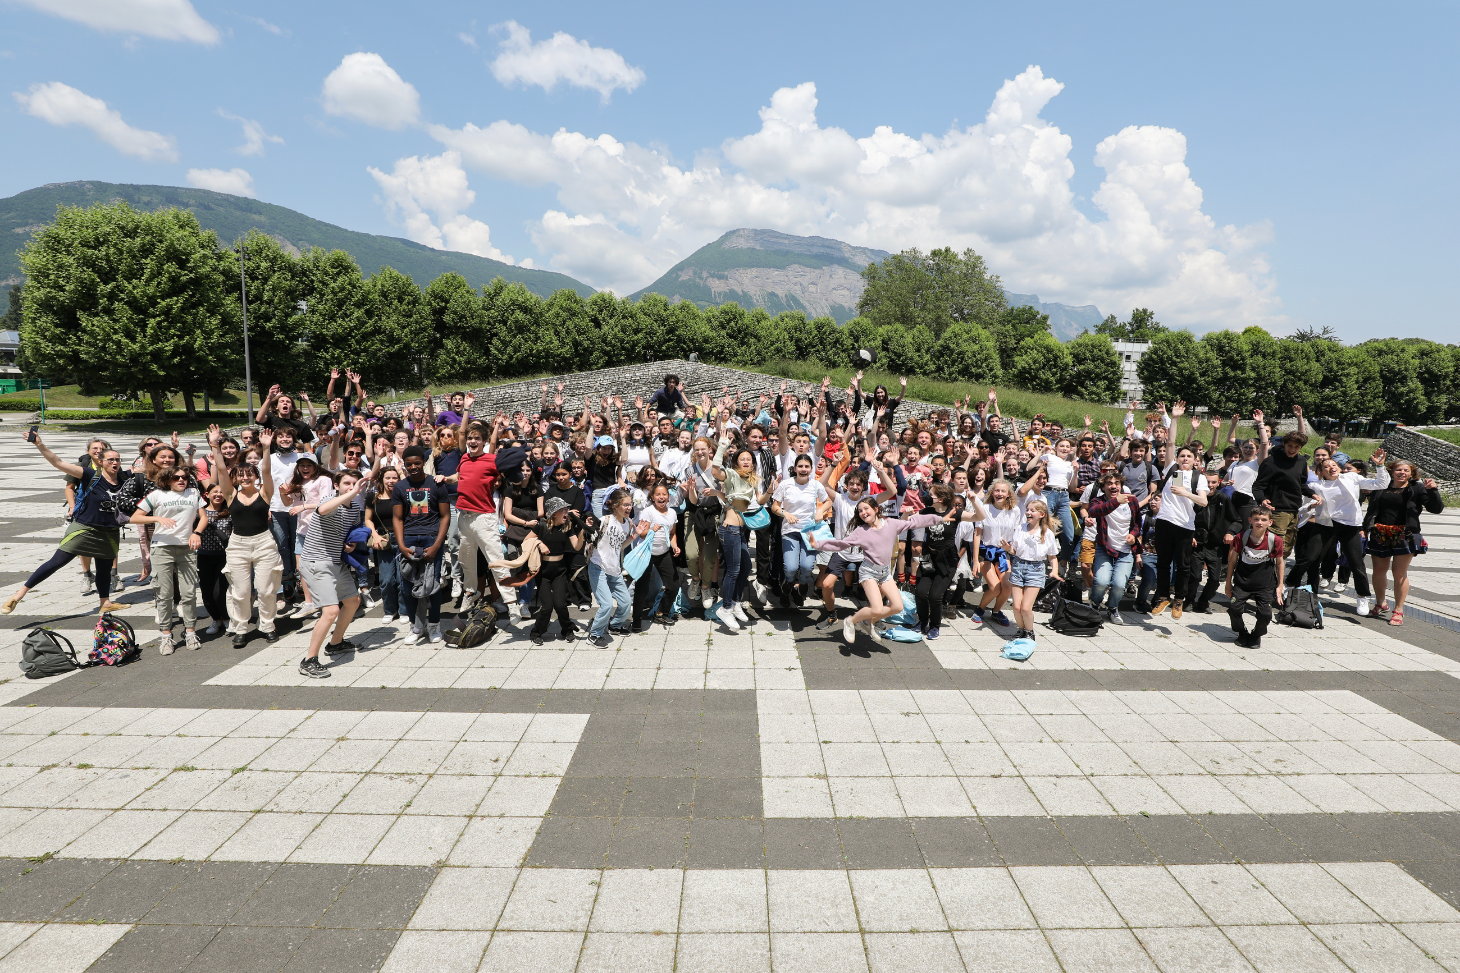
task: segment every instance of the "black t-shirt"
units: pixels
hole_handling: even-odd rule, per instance
[[[421,484],[413,484],[407,479],[400,480],[394,488],[392,495],[392,507],[403,507],[403,534],[407,542],[413,546],[422,542],[427,546],[434,543],[441,522],[440,505],[447,502],[447,496],[443,487],[428,475]]]
[[[568,504],[570,510],[581,513],[585,508],[585,495],[583,490],[575,485],[571,485],[566,489],[560,489],[555,480],[544,490],[544,497],[548,500],[558,497]],[[518,502],[514,500],[514,505]]]
[[[539,518],[538,507],[538,501],[545,495],[540,487],[530,487],[523,485],[513,485],[504,495],[504,499],[510,498],[512,503],[512,516],[524,521],[530,521]],[[507,523],[504,519],[504,524],[510,529],[521,525]]]
[[[1002,432],[985,429],[979,434],[979,438],[988,445],[991,453],[996,453],[998,449],[1006,445],[1010,442],[1010,437]]]
[[[98,471],[83,465],[81,482],[78,488],[73,521],[89,527],[117,528],[115,494],[120,490],[124,479],[113,485]]]
[[[262,428],[270,429],[276,431],[283,428],[291,428],[295,433],[297,444],[306,444],[312,442],[315,438],[314,433],[308,421],[301,418],[284,418],[270,413],[260,424]]]
[[[529,529],[529,533],[538,537],[547,549],[547,553],[551,555],[561,555],[575,553],[571,543],[571,538],[578,532],[571,519],[563,529],[552,529],[545,522],[540,522],[534,527]]]
[[[446,450],[434,458],[435,474],[442,476],[451,476],[457,474],[462,455],[460,450]],[[458,485],[455,481],[441,484],[449,498],[449,502],[454,506],[458,490]]]
[[[618,473],[619,467],[615,459],[605,463],[600,462],[596,453],[590,456],[586,464],[590,482],[595,491],[601,490],[614,486],[618,481]]]

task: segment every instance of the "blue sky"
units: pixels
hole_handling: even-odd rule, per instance
[[[9,149],[0,161],[0,196],[72,179],[203,186],[253,195],[337,224],[562,271],[623,294],[645,285],[696,248],[737,226],[764,226],[888,249],[974,246],[1013,290],[1120,314],[1149,305],[1164,322],[1195,328],[1333,326],[1346,341],[1396,334],[1455,340],[1455,314],[1448,286],[1457,251],[1455,4],[1237,4],[1224,6],[1035,4],[829,5],[251,3],[245,7],[199,0],[0,0],[0,106]]]

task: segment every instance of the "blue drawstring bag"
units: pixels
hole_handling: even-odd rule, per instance
[[[627,573],[636,581],[643,575],[650,563],[653,540],[652,532],[635,543],[627,555],[623,557],[622,564],[623,570]]]
[[[917,629],[919,621],[915,605],[908,600],[904,600],[904,609],[899,613],[893,614],[883,621],[890,626]]]
[[[833,531],[829,521],[819,521],[801,529],[807,536],[809,547],[833,538]]]
[[[1032,654],[1036,646],[1035,640],[1021,637],[1009,641],[1003,646],[1002,657],[1015,661],[1026,661]]]
[[[677,596],[675,606],[675,613],[685,619],[704,619],[704,610],[701,603],[698,599],[690,599],[682,586]]]
[[[896,626],[882,631],[881,637],[887,639],[900,642],[922,642],[924,637],[921,632],[916,629],[903,626]]]

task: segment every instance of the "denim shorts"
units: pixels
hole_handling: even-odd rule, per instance
[[[1042,560],[1028,560],[1016,557],[1010,557],[1011,568],[1006,582],[1013,587],[1032,587],[1043,588],[1046,577],[1046,562]]]
[[[858,568],[858,582],[871,581],[879,585],[891,576],[891,566],[876,565],[864,559]]]

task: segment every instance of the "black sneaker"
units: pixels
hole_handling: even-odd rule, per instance
[[[574,625],[561,631],[559,636],[560,640],[569,643],[575,642],[578,638],[578,630]]]
[[[233,649],[241,649],[245,647],[247,642],[247,638],[246,634],[235,634],[231,637]]]
[[[310,658],[306,657],[301,663],[299,669],[300,674],[313,678],[319,679],[331,677],[331,674],[325,666],[316,658]]]
[[[340,643],[334,644],[326,644],[324,650],[326,655],[331,656],[342,655],[357,652],[359,647],[354,643],[347,639],[342,639]]]
[[[672,614],[662,614],[656,617],[656,620],[667,627],[671,627],[676,624],[679,616]]]
[[[276,627],[275,629],[261,633],[267,641],[271,643],[275,642],[282,637],[281,631]]]
[[[589,644],[596,648],[610,648],[613,644],[613,639],[607,633],[591,639]]]
[[[643,634],[647,632],[650,626],[641,620],[634,620],[629,627],[628,631],[632,634]]]
[[[530,634],[530,639],[531,643],[537,646],[541,646],[544,645],[544,638],[539,634],[535,632]]]
[[[1235,643],[1238,647],[1247,648],[1251,647],[1251,634],[1245,631],[1237,634],[1235,639]]]
[[[631,631],[626,627],[611,628],[607,631],[609,635],[616,638],[627,636]]]

